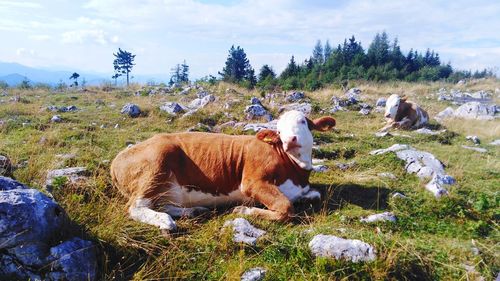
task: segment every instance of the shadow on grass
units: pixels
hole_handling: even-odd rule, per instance
[[[348,204],[353,204],[359,206],[364,209],[377,210],[382,210],[387,209],[390,190],[386,188],[373,186],[365,186],[357,184],[344,184],[336,186],[332,186],[323,184],[317,184],[312,187],[322,193],[323,205],[329,210],[337,210]]]

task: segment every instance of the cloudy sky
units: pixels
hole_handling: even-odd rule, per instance
[[[423,0],[357,0],[353,1],[339,0],[197,0],[48,0],[34,1],[0,0],[0,62],[15,62],[30,66],[67,70],[75,69],[103,73],[112,73],[113,53],[120,47],[136,54],[136,66],[133,72],[137,74],[168,74],[173,66],[185,59],[190,66],[193,78],[215,73],[222,68],[231,44],[243,46],[254,68],[258,69],[265,63],[271,64],[278,72],[282,70],[293,54],[301,61],[309,56],[316,41],[320,39],[324,42],[328,39],[333,46],[354,34],[366,49],[377,32],[386,31],[391,39],[397,36],[404,52],[412,48],[424,51],[427,47],[436,50],[445,62],[449,61],[459,69],[500,68],[500,2],[496,0],[455,1]]]

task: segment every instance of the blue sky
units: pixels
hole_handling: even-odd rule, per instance
[[[255,70],[267,62],[280,72],[293,54],[300,62],[309,56],[316,40],[329,41],[334,46],[353,34],[367,47],[377,32],[386,31],[391,39],[397,36],[403,50],[408,51],[411,47],[424,51],[428,47],[440,53],[442,61],[451,61],[453,66],[463,69],[500,68],[500,1],[490,0],[466,1],[460,0],[450,1],[428,0],[418,1],[360,0],[354,1],[242,0],[183,0],[72,0],[30,1],[0,0],[0,61],[21,63],[29,66],[69,70],[73,69],[103,73],[112,73],[112,54],[120,47],[136,54],[136,66],[132,72],[139,74],[169,74],[171,68],[185,59],[190,66],[193,78],[216,73],[222,69],[229,48],[233,44],[243,46]]]

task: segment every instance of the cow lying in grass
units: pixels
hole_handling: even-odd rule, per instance
[[[263,204],[267,209],[242,206],[235,208],[234,212],[247,215],[251,215],[271,220],[288,221],[294,214],[293,202],[300,199],[318,200],[320,195],[317,191],[310,189],[308,180],[312,167],[312,152],[313,138],[310,130],[326,131],[335,127],[335,120],[330,117],[323,117],[312,121],[298,111],[289,111],[281,116],[277,124],[277,131],[262,130],[255,136],[235,136],[207,133],[187,133],[159,134],[119,153],[111,164],[111,174],[113,183],[129,201],[128,205],[131,218],[144,223],[154,225],[167,232],[176,229],[176,225],[172,217],[193,216],[216,206],[233,203],[246,203],[257,202]]]
[[[400,97],[396,94],[392,94],[388,99],[386,103],[385,111],[385,115],[384,115],[387,119],[387,125],[378,131],[383,132],[387,131],[392,128],[396,128],[408,130],[411,129],[416,129],[421,127],[427,123],[429,119],[428,113],[415,103],[410,101],[407,101],[407,97]]]

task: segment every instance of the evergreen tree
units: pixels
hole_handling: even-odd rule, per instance
[[[182,81],[182,68],[180,64],[176,64],[171,70],[171,80],[175,83],[181,83]]]
[[[181,65],[181,73],[180,78],[181,82],[189,83],[189,66],[187,65],[185,59]]]
[[[367,55],[369,64],[371,66],[383,65],[389,61],[389,42],[388,37],[385,31],[380,35],[378,32],[369,47]]]
[[[81,76],[77,73],[75,72],[69,77],[70,81],[72,79],[74,79],[74,82],[73,84],[76,88],[78,85],[78,78]]]
[[[218,74],[222,76],[222,80],[230,82],[240,82],[249,77],[250,76],[248,72],[253,69],[251,67],[249,61],[243,48],[238,45],[236,49],[233,44],[229,50],[229,54],[226,61],[225,66],[220,73]]]
[[[324,47],[324,62],[326,62],[330,57],[331,56],[333,51],[331,45],[330,46],[329,40],[327,40]]]
[[[118,52],[112,54],[116,57],[113,63],[115,71],[115,72],[123,74],[126,74],[127,80],[127,88],[129,85],[129,74],[135,64],[133,63],[136,55],[134,55],[131,53],[126,51],[119,48]]]
[[[313,62],[316,64],[323,64],[324,60],[324,53],[322,45],[320,40],[318,40],[313,50]]]
[[[299,69],[296,63],[293,54],[287,66],[283,71],[280,76],[280,78],[284,79],[294,76],[298,74]]]
[[[273,79],[277,76],[276,75],[273,69],[269,65],[265,64],[266,65],[263,65],[259,72],[258,79],[259,82],[263,81],[269,77],[272,79]]]

